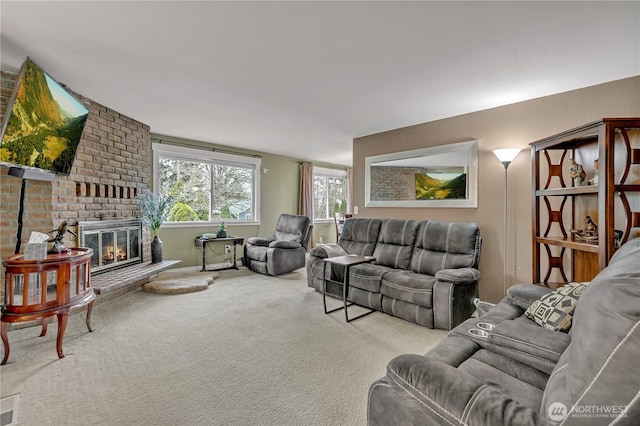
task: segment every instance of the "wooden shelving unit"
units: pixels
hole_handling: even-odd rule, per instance
[[[589,281],[607,265],[617,246],[638,235],[640,224],[640,118],[607,118],[531,143],[533,193],[533,254],[532,265],[534,282],[556,287],[567,281]],[[589,215],[598,227],[598,240],[583,241],[571,231],[584,229],[584,217]],[[578,187],[569,175],[570,158],[582,165],[587,175],[583,185]],[[596,172],[594,160],[598,160],[598,180],[596,184],[587,184]],[[617,230],[622,236],[618,241],[614,238]]]

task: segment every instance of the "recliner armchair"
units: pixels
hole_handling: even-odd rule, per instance
[[[305,258],[313,227],[309,217],[301,215],[282,214],[279,218],[272,238],[256,237],[249,238],[244,248],[244,265],[255,272],[274,276],[290,272],[305,266]]]

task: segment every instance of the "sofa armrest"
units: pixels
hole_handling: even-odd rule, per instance
[[[506,320],[499,323],[489,333],[485,347],[495,352],[503,354],[515,360],[549,374],[553,371],[561,356],[571,342],[571,337],[566,333],[545,329],[522,315],[514,320]]]
[[[282,250],[283,249],[268,248],[266,256],[266,266],[268,274],[275,276],[290,272],[305,266],[306,250],[301,246],[297,248]]]
[[[388,381],[397,392],[406,394],[421,403],[438,420],[438,424],[453,425],[457,424],[524,425],[535,425],[538,417],[536,412],[512,399],[495,388],[485,384],[476,378],[445,363],[424,356],[407,354],[396,357],[388,364],[386,377]]]
[[[450,330],[457,326],[472,315],[475,309],[473,299],[478,296],[478,280],[480,276],[480,272],[474,268],[458,268],[456,269],[444,269],[437,272],[435,276],[436,281],[433,288],[433,303],[434,327],[440,329]]]
[[[349,255],[339,244],[327,243],[329,244],[317,244],[310,252],[311,255],[316,257],[322,259],[333,257]]]
[[[519,284],[512,286],[507,290],[506,301],[511,304],[518,306],[525,310],[529,308],[534,302],[543,296],[553,291],[552,289],[538,285],[530,284]]]
[[[294,241],[287,241],[277,240],[269,243],[268,246],[271,248],[293,249],[299,248],[302,247],[301,243]]]
[[[251,237],[247,239],[247,244],[251,244],[251,245],[268,247],[271,242],[274,241],[272,238],[257,237]]]
[[[439,271],[434,275],[437,281],[454,283],[455,284],[468,284],[472,283],[476,281],[480,278],[480,273],[476,268],[467,268],[443,269]]]

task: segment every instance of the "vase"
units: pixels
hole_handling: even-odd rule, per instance
[[[218,230],[217,233],[217,237],[220,238],[226,238],[227,236],[226,230]]]
[[[151,244],[151,262],[154,263],[159,263],[163,261],[163,244],[161,240],[159,239],[157,235],[156,235],[152,241]]]

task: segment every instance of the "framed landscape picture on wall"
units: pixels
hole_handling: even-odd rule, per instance
[[[422,171],[415,174],[415,180],[416,200],[467,199],[467,173],[464,167],[449,167],[447,168],[426,168]]]
[[[477,140],[407,151],[378,155],[365,158],[365,202],[367,207],[458,207],[477,208],[477,163],[478,153]]]

